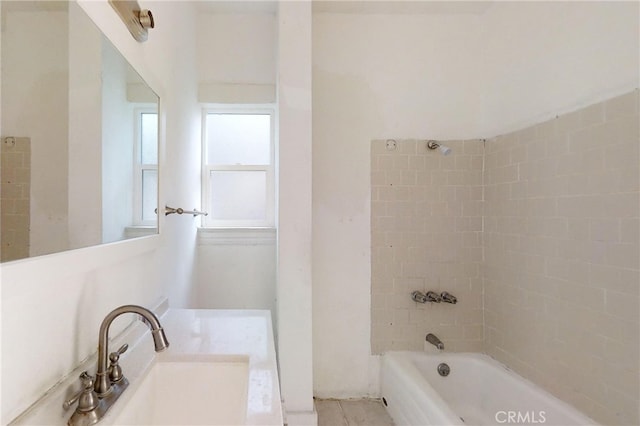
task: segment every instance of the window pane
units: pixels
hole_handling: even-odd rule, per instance
[[[142,221],[151,220],[156,220],[157,216],[154,210],[157,208],[158,180],[158,174],[157,170],[143,170],[142,175]]]
[[[266,171],[212,171],[210,175],[211,219],[216,220],[266,220]]]
[[[157,150],[158,144],[158,117],[156,113],[141,113],[141,164],[157,164],[158,162]]]
[[[270,164],[271,115],[245,114],[207,114],[206,118],[208,163],[212,165],[263,165]]]

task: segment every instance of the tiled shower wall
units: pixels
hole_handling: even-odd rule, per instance
[[[639,103],[637,91],[561,116],[553,120],[483,142],[476,140],[443,142],[454,149],[448,157],[427,150],[425,141],[397,140],[395,149],[382,139],[371,142],[372,192],[372,354],[394,349],[422,350],[425,334],[432,331],[443,339],[448,350],[484,351],[604,424],[640,424],[638,409],[640,365],[640,200]],[[418,304],[410,300],[412,290],[448,291],[458,296],[459,304]]]
[[[24,137],[4,137],[1,142],[1,156],[0,218],[1,240],[0,256],[2,262],[29,257],[30,201],[30,183],[31,155],[30,138]]]
[[[484,351],[604,424],[640,425],[638,410],[640,363],[639,295],[640,289],[639,260],[639,135],[638,90],[517,132],[487,140],[485,155],[484,282],[485,334]]]
[[[422,350],[426,334],[432,331],[442,339],[448,349],[460,351],[481,351],[483,338],[482,285],[480,268],[482,260],[482,198],[483,141],[477,140],[442,142],[454,150],[448,157],[427,149],[425,140],[398,140],[392,141],[374,140],[371,147],[372,193],[372,331],[371,346],[374,354],[390,350]],[[447,291],[458,297],[458,304],[439,303],[418,304],[410,299],[413,290],[442,292]]]

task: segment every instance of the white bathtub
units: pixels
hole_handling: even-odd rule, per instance
[[[381,379],[381,393],[387,410],[397,426],[408,425],[420,426],[431,425],[509,425],[516,424],[565,426],[574,425],[598,425],[594,421],[570,406],[523,378],[488,356],[475,353],[451,353],[433,354],[424,352],[389,352],[382,356]],[[437,370],[439,363],[447,363],[451,370],[447,377],[440,376]]]

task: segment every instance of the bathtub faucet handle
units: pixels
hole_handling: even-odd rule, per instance
[[[425,303],[427,302],[427,298],[425,294],[419,291],[413,291],[411,295],[412,300],[419,303]]]
[[[443,291],[440,296],[443,302],[454,304],[458,303],[457,302],[457,298],[451,294],[445,291]]]
[[[436,293],[432,291],[428,291],[426,294],[426,301],[431,302],[440,303],[442,300],[441,296]]]

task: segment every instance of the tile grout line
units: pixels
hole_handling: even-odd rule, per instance
[[[343,419],[346,424],[346,426],[350,426],[350,424],[345,412],[343,408],[340,400],[338,400],[338,404],[340,409],[340,411],[342,414]]]

